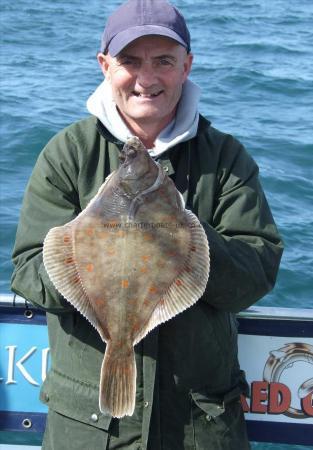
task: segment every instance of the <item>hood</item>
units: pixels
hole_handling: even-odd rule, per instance
[[[198,105],[200,94],[200,88],[190,80],[186,80],[183,86],[181,98],[179,102],[176,115],[172,122],[163,129],[155,141],[155,145],[152,149],[148,149],[151,156],[156,157],[170,148],[181,142],[187,141],[195,136],[197,131],[199,118]],[[132,136],[132,134],[119,114],[112,96],[111,86],[105,79],[97,88],[87,101],[87,108],[90,113],[98,118],[111,134],[121,141],[126,142],[128,138]]]

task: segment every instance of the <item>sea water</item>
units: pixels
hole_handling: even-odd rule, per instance
[[[260,301],[259,305],[306,308],[313,308],[313,137],[313,2],[309,0],[298,2],[287,0],[178,0],[173,1],[184,14],[191,32],[194,61],[191,79],[201,87],[200,111],[220,130],[238,137],[259,165],[261,180],[277,224],[285,243],[285,249],[275,290]],[[2,0],[1,5],[1,173],[1,238],[0,245],[1,267],[0,293],[8,293],[12,269],[11,256],[22,199],[26,184],[39,153],[47,141],[63,127],[87,115],[86,100],[103,78],[95,59],[106,17],[120,2],[116,0],[53,0],[20,0],[16,2]],[[254,444],[254,448],[260,450],[275,450],[309,448],[274,444]]]

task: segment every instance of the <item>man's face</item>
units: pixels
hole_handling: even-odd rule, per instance
[[[98,60],[107,79],[112,87],[113,98],[124,120],[130,125],[135,124],[141,126],[154,123],[162,128],[170,122],[175,114],[177,104],[181,95],[182,86],[190,71],[192,60],[192,55],[187,53],[185,49],[173,40],[165,37],[155,36],[146,36],[136,40],[124,49],[114,58],[109,55],[98,55]]]

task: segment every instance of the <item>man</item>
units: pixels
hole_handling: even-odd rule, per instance
[[[237,332],[234,314],[254,303],[274,286],[282,249],[282,244],[258,180],[258,167],[237,140],[216,130],[198,112],[199,90],[188,78],[192,63],[189,33],[183,18],[175,8],[162,0],[130,0],[114,12],[107,22],[98,59],[106,79],[86,103],[92,116],[65,129],[50,141],[39,157],[26,191],[13,257],[16,266],[12,279],[12,290],[47,311],[52,365],[41,392],[41,399],[50,407],[43,449],[133,449],[166,450],[201,449],[245,450],[249,448],[239,396],[246,391],[246,383],[237,359]],[[117,420],[100,413],[98,405],[99,374],[105,346],[97,333],[87,322],[56,290],[49,279],[42,262],[42,242],[50,228],[70,221],[87,205],[109,173],[118,167],[120,150],[129,135],[137,135],[174,181],[185,200],[186,206],[198,216],[207,234],[211,255],[211,271],[205,294],[195,305],[154,330],[136,346],[137,383],[136,406],[133,416]]]

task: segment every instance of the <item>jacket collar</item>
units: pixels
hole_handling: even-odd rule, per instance
[[[199,121],[198,103],[200,95],[200,88],[194,83],[191,80],[187,79],[183,86],[181,96],[176,113],[175,117],[172,122],[165,127],[157,137],[153,148],[148,150],[152,157],[158,157],[164,152],[182,142],[188,141],[196,135]],[[112,96],[112,92],[110,84],[105,79],[90,97],[87,102],[87,108],[90,113],[94,115],[117,141],[124,142],[132,135],[119,114]]]
[[[103,124],[99,119],[97,119],[96,124],[97,129],[101,136],[105,138],[108,141],[116,145],[120,149],[124,146],[124,142],[113,135]],[[211,124],[211,122],[204,117],[200,113],[197,131],[196,135],[198,135],[206,132],[209,128]],[[163,153],[163,158],[169,153],[167,152]],[[173,147],[174,148],[177,146]]]

